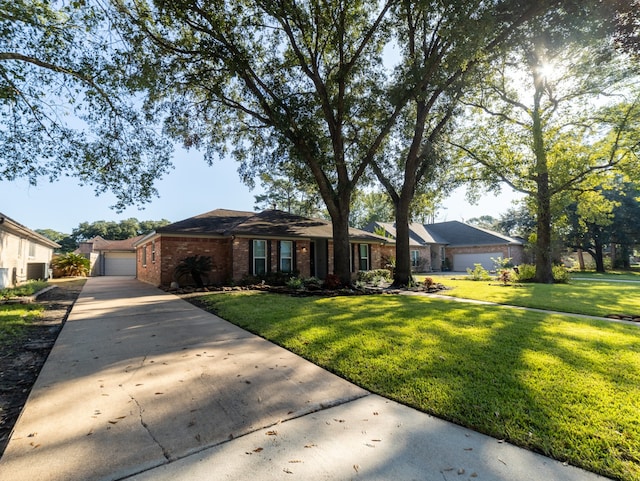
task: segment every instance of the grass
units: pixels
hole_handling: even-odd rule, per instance
[[[22,337],[26,329],[32,321],[38,318],[43,309],[42,307],[36,304],[5,304],[0,306],[0,349],[4,351],[16,340]]]
[[[29,282],[14,288],[10,288],[0,289],[0,299],[8,299],[14,297],[28,296],[33,294],[41,290],[49,285],[46,281],[31,281]]]
[[[23,336],[25,331],[28,326],[34,319],[38,318],[43,309],[42,307],[34,304],[25,305],[21,304],[0,304],[0,349],[7,350],[15,341]],[[43,281],[33,281],[14,288],[0,289],[0,300],[31,295],[49,285]]]
[[[593,271],[583,271],[585,272],[577,271],[571,272],[571,276],[575,278],[582,278],[606,280],[611,280],[620,281],[625,280],[640,281],[640,268],[635,270],[619,271],[608,271],[605,273],[600,273]]]
[[[619,314],[640,315],[640,284],[629,282],[608,282],[604,280],[591,280],[587,281],[573,280],[568,284],[560,284],[550,285],[531,283],[525,283],[505,286],[495,279],[490,281],[474,281],[463,277],[459,277],[454,279],[443,276],[435,279],[451,289],[442,294],[461,298],[481,300],[516,306],[545,309],[562,312],[590,315],[603,317],[609,314]]]
[[[369,390],[437,416],[604,475],[623,480],[640,481],[640,329],[632,326],[491,306],[474,305],[423,297],[398,295],[322,298],[296,298],[264,293],[239,293],[235,294],[214,294],[199,298],[223,318],[275,342],[321,366]]]

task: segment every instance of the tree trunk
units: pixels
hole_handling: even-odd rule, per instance
[[[395,217],[396,221],[396,266],[394,274],[394,280],[393,285],[396,287],[406,287],[412,282],[409,236],[409,207],[410,201],[402,196],[396,206],[396,213]]]
[[[584,253],[582,249],[578,249],[577,252],[579,264],[579,267],[581,271],[585,271],[586,270],[585,266],[584,257]]]
[[[537,204],[537,226],[536,255],[536,281],[540,283],[553,283],[551,240],[551,218],[550,199],[548,181],[548,173],[538,175],[538,181]]]
[[[550,284],[554,282],[552,270],[551,235],[551,195],[550,191],[548,166],[544,142],[540,104],[544,91],[545,79],[538,68],[534,68],[533,72],[536,91],[534,95],[534,107],[532,113],[532,123],[533,151],[536,159],[537,213],[536,268],[535,282]]]
[[[340,280],[344,286],[349,286],[352,284],[351,273],[351,263],[349,235],[349,204],[341,201],[337,206],[338,210],[337,215],[332,215],[333,239],[333,251],[334,255],[333,264],[333,269],[334,273]]]
[[[618,262],[617,255],[617,251],[615,242],[611,241],[610,246],[610,252],[611,264],[612,268],[615,268],[619,267]]]
[[[595,240],[595,254],[594,258],[596,265],[596,272],[603,273],[605,272],[604,261],[604,256],[603,251],[604,251],[602,242],[596,237]]]

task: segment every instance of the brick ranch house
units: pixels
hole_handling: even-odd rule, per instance
[[[481,264],[486,270],[494,270],[494,264],[491,258],[511,258],[513,264],[517,265],[525,262],[524,247],[523,242],[496,232],[470,225],[457,221],[449,221],[440,223],[426,224],[414,223],[410,224],[410,249],[412,264],[412,269],[416,272],[426,272],[448,270],[463,272],[468,268],[473,269],[476,263]],[[393,223],[374,222],[363,229],[371,232],[384,230],[385,235],[395,239],[396,231]]]
[[[158,286],[168,286],[176,280],[174,274],[176,266],[185,258],[196,255],[211,256],[213,266],[206,279],[211,284],[221,284],[239,281],[248,276],[260,276],[275,272],[296,273],[302,277],[314,276],[322,279],[332,272],[333,258],[332,225],[328,221],[301,217],[277,210],[268,210],[259,213],[217,209],[159,228],[133,244],[136,251],[136,275],[139,280]],[[394,248],[390,240],[372,233],[356,229],[350,229],[350,236],[353,273],[383,267],[385,255],[393,254]]]

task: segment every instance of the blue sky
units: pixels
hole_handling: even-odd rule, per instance
[[[100,220],[117,221],[132,217],[142,220],[158,220],[165,218],[172,222],[187,218],[217,208],[253,211],[254,196],[260,192],[259,187],[253,191],[240,182],[235,161],[227,159],[218,161],[211,167],[206,164],[199,152],[176,149],[174,159],[175,168],[156,184],[160,198],[155,198],[141,209],[132,206],[120,214],[108,207],[115,203],[115,197],[107,194],[97,197],[90,186],[80,187],[74,178],[66,178],[54,183],[48,183],[45,178],[38,186],[29,186],[26,181],[0,182],[0,212],[31,229],[51,229],[68,234],[82,222],[92,222]],[[470,205],[464,197],[464,190],[457,192],[447,200],[435,221],[463,220],[484,215],[498,216],[507,210],[516,196],[506,190],[500,197],[491,194],[481,199],[477,205]]]

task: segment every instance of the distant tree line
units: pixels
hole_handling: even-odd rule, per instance
[[[140,221],[135,218],[129,218],[118,222],[99,220],[91,223],[87,222],[80,223],[77,228],[74,228],[71,234],[59,232],[52,229],[38,229],[36,232],[61,245],[59,252],[64,253],[71,252],[78,248],[80,242],[86,241],[95,237],[99,236],[107,240],[122,240],[149,233],[160,227],[167,225],[170,221],[163,219],[158,221],[148,220]]]

